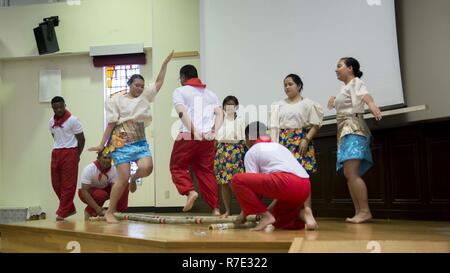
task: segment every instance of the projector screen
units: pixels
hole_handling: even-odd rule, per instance
[[[362,78],[379,107],[397,107],[404,106],[397,41],[394,0],[209,0],[201,0],[200,5],[201,23],[201,70],[202,80],[222,99],[228,95],[234,95],[240,100],[241,110],[259,108],[259,117],[250,117],[250,121],[258,119],[263,122],[266,108],[274,102],[285,98],[283,79],[290,73],[298,74],[304,82],[303,96],[318,102],[323,106],[326,116],[333,116],[336,111],[325,109],[329,97],[338,93],[342,84],[336,77],[335,70],[339,57],[353,57],[359,60],[364,74]]]

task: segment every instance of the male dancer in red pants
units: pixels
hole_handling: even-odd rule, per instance
[[[67,110],[64,98],[57,96],[52,99],[51,103],[54,115],[49,122],[49,128],[53,137],[54,141],[53,149],[51,157],[51,176],[53,188],[59,200],[59,206],[56,212],[57,215],[56,220],[60,221],[76,213],[76,210],[73,202],[76,190],[77,182],[79,160],[85,144],[85,139],[80,121]]]
[[[90,218],[88,217],[103,216],[104,214],[102,207],[105,202],[110,199],[110,196],[112,185],[117,179],[117,172],[115,167],[111,163],[111,159],[110,155],[104,155],[100,151],[97,156],[97,160],[86,166],[82,172],[80,181],[78,187],[78,194],[82,202],[88,205],[85,209],[85,221]],[[126,187],[117,205],[117,211],[124,212],[128,210],[128,199],[129,189]],[[132,192],[136,189],[131,188],[132,184],[128,185]]]
[[[218,97],[204,85],[198,77],[197,71],[195,67],[191,65],[185,65],[180,70],[180,80],[182,87],[177,88],[173,94],[173,104],[182,122],[179,134],[174,144],[170,161],[170,168],[172,179],[180,194],[187,196],[187,201],[182,211],[189,211],[193,205],[198,196],[189,173],[189,168],[192,168],[198,180],[199,188],[203,198],[212,210],[213,214],[219,216],[218,186],[213,168],[214,160],[214,148],[215,130],[219,129],[223,121],[223,112]]]
[[[260,215],[261,219],[257,226],[251,230],[264,230],[268,225],[273,224],[276,228],[285,229],[298,229],[311,228],[307,225],[315,225],[314,219],[311,211],[304,207],[303,205],[310,192],[310,185],[309,176],[305,169],[301,166],[289,150],[279,143],[273,142],[267,134],[267,130],[265,125],[259,122],[255,122],[248,125],[245,131],[246,137],[246,143],[249,148],[244,161],[246,173],[237,174],[233,177],[231,185],[242,209],[242,211],[236,222],[243,222],[246,216],[252,214]],[[270,206],[266,207],[260,199],[261,196],[269,198],[274,200]]]

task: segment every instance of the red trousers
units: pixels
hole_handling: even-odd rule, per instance
[[[300,212],[303,207],[303,203],[307,198],[310,192],[310,182],[308,178],[301,178],[291,173],[279,172],[269,174],[247,173],[236,174],[232,179],[232,186],[237,199],[245,215],[265,213],[267,209],[263,202],[260,200],[260,196],[278,200],[272,211],[272,213],[276,220],[274,227],[282,229],[300,229],[304,228],[304,222],[299,219]]]
[[[102,189],[98,188],[90,188],[89,191],[92,197],[95,201],[100,207],[103,207],[103,204],[110,198],[110,194],[112,186],[113,185],[108,185],[107,187]],[[129,191],[127,186],[117,204],[117,211],[122,212],[126,212],[128,208],[128,199]],[[98,215],[94,209],[88,205],[85,209],[90,215],[94,217]],[[80,190],[79,188],[78,193],[80,199],[83,203],[87,204],[83,196],[81,188]]]
[[[174,144],[170,161],[170,169],[173,182],[177,188],[178,192],[182,195],[187,195],[190,191],[195,190],[194,185],[189,173],[189,168],[192,168],[197,178],[199,189],[203,198],[210,208],[214,209],[219,207],[218,190],[218,186],[216,178],[214,174],[214,142],[204,140],[200,141],[196,140],[185,140],[190,138],[185,134],[179,134]]]
[[[78,168],[79,159],[78,148],[68,148],[66,149],[55,149],[52,151],[51,162],[51,179],[53,188],[59,200],[59,205],[56,214],[61,217],[65,218],[71,214],[76,212],[76,210],[73,202],[77,186]]]

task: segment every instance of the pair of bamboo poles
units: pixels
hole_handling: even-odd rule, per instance
[[[238,216],[230,216],[226,218],[219,218],[216,216],[169,216],[155,215],[135,214],[119,213],[115,213],[116,218],[119,220],[127,220],[134,221],[157,224],[209,224],[208,229],[211,230],[241,229],[245,229],[255,227],[258,220],[259,222],[259,217],[255,215],[251,215],[247,216],[245,223],[240,224],[235,222]],[[103,221],[106,219],[103,217],[92,217],[88,220],[93,221]]]

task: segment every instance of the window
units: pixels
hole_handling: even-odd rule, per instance
[[[116,65],[114,66],[108,66],[104,67],[105,89],[105,98],[110,98],[115,94],[122,91],[126,90],[128,88],[127,83],[128,79],[134,74],[140,74],[140,65]]]

